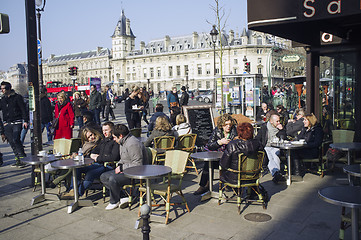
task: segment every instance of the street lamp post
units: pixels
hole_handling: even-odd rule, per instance
[[[41,45],[41,21],[40,23],[41,16],[41,12],[45,11],[44,10],[45,4],[46,4],[46,0],[44,0],[44,2],[41,0],[35,0],[37,8],[36,9],[37,13],[38,31],[38,38]],[[42,61],[42,49],[41,49],[38,54],[39,54],[39,81],[42,87],[44,86],[43,79]]]
[[[218,32],[216,28],[216,25],[213,25],[213,27],[210,33],[212,42],[213,44],[214,62],[213,71],[214,69],[214,91],[213,95],[214,95],[212,103],[215,108],[215,104],[217,95],[217,90],[216,73],[216,53],[215,48],[217,40]]]

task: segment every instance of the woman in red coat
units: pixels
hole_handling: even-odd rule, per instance
[[[57,96],[58,101],[55,106],[55,118],[59,118],[58,126],[55,130],[54,139],[58,139],[62,138],[71,139],[72,137],[72,130],[74,126],[74,112],[72,106],[68,100],[65,94],[66,93],[60,92]]]

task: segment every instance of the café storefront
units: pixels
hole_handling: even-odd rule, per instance
[[[355,130],[355,141],[361,141],[361,19],[361,1],[357,0],[291,0],[248,0],[248,29],[264,32],[292,40],[295,46],[304,46],[307,52],[306,61],[306,84],[307,88],[306,101],[307,112],[314,113],[321,119],[323,105],[327,104],[333,109],[332,118],[334,125],[340,128]]]

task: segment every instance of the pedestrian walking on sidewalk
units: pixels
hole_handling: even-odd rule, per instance
[[[20,136],[22,128],[28,128],[28,121],[29,117],[25,105],[23,97],[15,92],[9,82],[3,81],[1,84],[1,92],[4,94],[0,101],[0,109],[2,112],[3,116],[4,132],[1,133],[1,135],[3,142],[8,141],[15,155],[15,163],[11,166],[18,167],[23,167],[26,165],[20,161],[21,158],[26,157],[23,146],[20,140]]]

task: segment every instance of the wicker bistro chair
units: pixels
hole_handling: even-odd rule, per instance
[[[158,150],[157,151],[157,155],[155,160],[155,164],[159,164],[160,162],[164,162],[165,154],[167,150],[172,150],[174,149],[175,141],[175,137],[173,136],[162,136],[154,138],[154,149]]]
[[[185,151],[177,150],[171,150],[166,152],[165,160],[164,165],[172,168],[172,173],[168,175],[167,180],[160,183],[151,184],[150,188],[154,200],[154,195],[159,195],[164,203],[160,204],[156,203],[151,206],[166,206],[166,213],[165,224],[167,224],[169,219],[170,205],[177,205],[184,204],[188,212],[190,212],[187,202],[182,192],[182,181],[183,177],[186,172],[185,169],[188,157],[190,153]],[[171,203],[171,199],[174,192],[182,198],[183,203]],[[143,185],[139,188],[140,194],[140,208],[143,203],[143,198],[146,193],[146,189]],[[175,179],[179,182],[174,183]]]
[[[319,148],[319,156],[316,158],[306,159],[302,159],[303,163],[310,163],[310,167],[305,169],[307,170],[306,171],[319,175],[321,178],[325,176],[324,175],[327,169],[326,168],[326,160],[324,157],[324,156],[326,152],[326,148],[329,144],[329,142],[325,141],[327,142],[323,142],[322,144]],[[316,169],[312,168],[314,164],[318,165]]]
[[[176,149],[184,151],[191,153],[193,153],[195,149],[195,144],[197,136],[197,134],[187,134],[179,136],[178,143]],[[198,175],[198,171],[194,160],[193,158],[189,157],[187,163],[189,162],[193,165],[191,166],[187,166],[186,164],[186,168],[190,168],[195,170],[197,175]]]
[[[241,214],[241,205],[243,192],[243,188],[247,187],[251,192],[252,190],[256,192],[258,196],[258,200],[245,199],[247,203],[250,202],[255,202],[262,203],[264,209],[268,208],[267,207],[268,196],[263,196],[267,194],[262,194],[263,187],[260,185],[259,180],[261,176],[262,165],[264,157],[264,152],[259,151],[254,156],[248,157],[242,154],[239,154],[238,170],[230,169],[225,169],[221,171],[230,171],[238,174],[238,179],[237,184],[233,184],[219,181],[219,197],[218,204],[220,205],[224,195],[226,198],[226,202],[232,198],[236,196],[237,198],[238,213]],[[234,194],[229,198],[224,191],[225,187],[230,187]]]
[[[76,138],[68,139],[63,138],[61,139],[56,139],[54,140],[53,151],[54,154],[59,152],[61,153],[63,157],[59,160],[68,158],[71,153],[76,152],[77,152],[81,145],[81,140],[80,138]],[[33,191],[36,191],[36,187],[41,184],[40,183],[39,178],[40,180],[40,171],[39,167],[35,167],[34,170],[34,186]],[[57,171],[48,170],[44,171],[49,174],[49,181],[51,175],[54,179]],[[59,185],[59,194],[61,189],[60,190],[61,185]],[[71,170],[68,171],[71,172]]]

